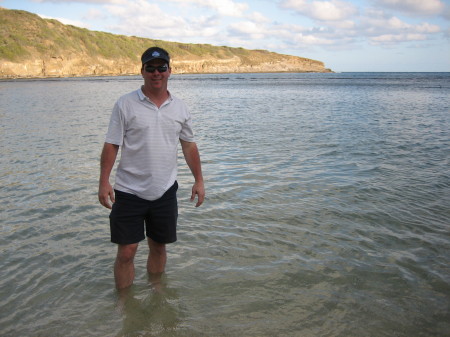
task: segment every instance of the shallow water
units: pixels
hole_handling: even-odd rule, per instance
[[[116,247],[109,242],[108,211],[97,203],[98,161],[112,106],[119,96],[141,86],[140,77],[0,81],[0,131],[2,146],[0,161],[0,271],[0,335],[5,336],[447,336],[450,332],[450,172],[450,73],[345,73],[339,74],[238,74],[173,76],[170,83],[172,93],[184,99],[192,109],[207,189],[207,202],[198,210],[188,200],[192,179],[180,156],[179,182],[179,242],[169,246],[169,258],[161,294],[152,290],[145,271],[147,249],[143,243],[136,256],[136,282],[122,301],[114,289],[112,268]]]

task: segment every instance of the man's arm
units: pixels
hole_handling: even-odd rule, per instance
[[[109,181],[110,175],[116,159],[119,148],[120,146],[108,143],[104,143],[104,145],[101,156],[100,165],[100,174],[99,185],[98,198],[100,203],[105,207],[111,209],[112,207],[111,202],[114,203],[115,201],[114,191]]]
[[[200,157],[199,152],[197,146],[195,142],[188,142],[180,139],[180,141],[186,162],[190,169],[194,177],[195,181],[192,190],[191,201],[195,200],[195,194],[199,197],[195,207],[199,207],[203,202],[205,197],[205,191],[202,173]]]

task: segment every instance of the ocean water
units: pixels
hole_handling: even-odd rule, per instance
[[[340,74],[236,74],[172,76],[169,85],[172,93],[185,100],[192,111],[208,196],[203,207],[195,208],[189,200],[192,179],[180,153],[179,170],[179,241],[168,247],[168,262],[161,293],[151,288],[145,269],[147,247],[143,241],[136,256],[136,281],[124,297],[115,292],[112,267],[117,247],[109,242],[108,210],[97,203],[99,158],[112,106],[118,97],[141,86],[140,77],[127,77],[0,81],[0,308],[0,336],[307,336],[450,336],[450,73],[344,73]]]

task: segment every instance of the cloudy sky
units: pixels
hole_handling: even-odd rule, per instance
[[[326,67],[338,72],[353,71],[450,71],[450,0],[166,0],[162,1],[146,0],[0,0],[0,6],[10,9],[20,9],[32,12],[47,18],[54,18],[64,23],[111,33],[190,43],[204,43],[221,46],[241,47],[251,49],[265,49],[279,53],[307,57],[325,62]]]

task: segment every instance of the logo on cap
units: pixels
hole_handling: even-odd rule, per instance
[[[155,58],[160,56],[160,53],[158,51],[154,51],[152,54],[152,57],[156,57]]]

